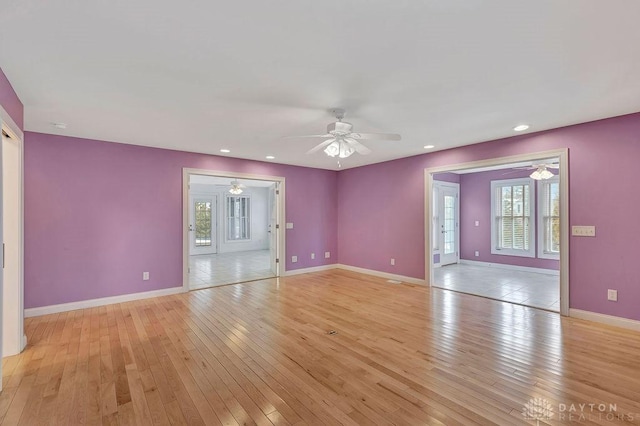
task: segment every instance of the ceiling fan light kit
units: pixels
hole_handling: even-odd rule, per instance
[[[335,140],[329,144],[324,150],[325,154],[331,157],[347,158],[356,151],[343,140]]]
[[[546,166],[540,166],[530,174],[530,177],[535,180],[544,180],[549,179],[555,176],[553,173],[548,170],[547,170]]]
[[[228,192],[234,195],[238,195],[242,193],[243,192],[243,188],[245,188],[245,185],[241,184],[239,181],[235,180],[230,183],[231,187]]]

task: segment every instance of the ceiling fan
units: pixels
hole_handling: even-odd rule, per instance
[[[241,183],[237,180],[232,180],[229,185],[219,184],[214,185],[216,186],[220,186],[229,188],[228,192],[234,195],[238,195],[241,194],[246,187],[247,186]]]
[[[335,109],[331,111],[335,114],[337,121],[329,124],[327,127],[327,134],[319,135],[293,136],[303,138],[321,138],[326,139],[307,152],[307,154],[312,154],[324,148],[325,154],[331,157],[347,158],[355,152],[366,155],[372,152],[369,148],[358,141],[361,140],[384,140],[399,141],[402,137],[398,134],[374,133],[358,133],[352,132],[353,124],[342,121],[346,112],[342,109]]]
[[[532,179],[537,180],[543,180],[550,179],[556,175],[547,169],[559,169],[559,164],[551,163],[543,163],[541,164],[534,164],[530,166],[520,167],[516,167],[513,169],[520,170],[533,170],[533,172],[529,175]]]

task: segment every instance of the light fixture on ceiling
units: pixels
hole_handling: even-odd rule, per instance
[[[324,150],[325,154],[331,157],[347,158],[355,152],[355,149],[348,144],[341,138],[337,138],[327,146]]]
[[[275,159],[275,157],[271,155],[268,155],[264,158],[271,160]]]
[[[529,129],[530,126],[526,124],[522,124],[513,128],[514,131],[519,132]]]
[[[238,195],[241,194],[246,186],[242,184],[239,181],[235,180],[230,183],[231,187],[228,192],[234,195]]]
[[[66,123],[58,122],[52,122],[51,125],[52,126],[58,129],[65,129],[67,128],[67,124]]]
[[[225,153],[230,153],[230,150],[228,149],[220,149],[220,152]]]
[[[427,149],[431,149],[435,147],[434,145],[426,145],[422,148]]]
[[[539,167],[530,174],[530,177],[535,180],[544,180],[549,179],[555,176],[554,174],[547,169],[546,165],[540,165]]]

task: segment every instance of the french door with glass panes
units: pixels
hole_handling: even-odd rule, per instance
[[[459,259],[458,235],[459,231],[458,221],[459,213],[458,187],[441,185],[438,192],[439,194],[437,206],[438,210],[438,226],[435,231],[439,233],[439,242],[440,264],[442,266],[457,263]]]
[[[217,253],[217,234],[216,230],[217,222],[217,197],[214,195],[199,195],[195,194],[190,197],[190,205],[191,209],[189,230],[190,230],[190,255],[212,254]]]

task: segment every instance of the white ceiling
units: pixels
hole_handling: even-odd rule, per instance
[[[512,135],[515,124],[526,123],[535,131],[640,111],[640,56],[638,52],[640,4],[637,0],[449,1],[279,0],[234,2],[147,0],[71,1],[3,0],[0,30],[0,64],[24,103],[26,130],[215,154],[223,147],[231,150],[230,156],[260,160],[271,154],[281,163],[336,169],[337,162],[321,153],[304,155],[318,140],[281,138],[285,136],[323,133],[333,119],[330,108],[344,107],[355,131],[401,133],[401,142],[366,141],[373,153],[367,156],[355,154],[342,162],[343,169],[423,153],[425,144],[434,144],[438,150]],[[51,122],[67,122],[65,131],[51,127]]]

